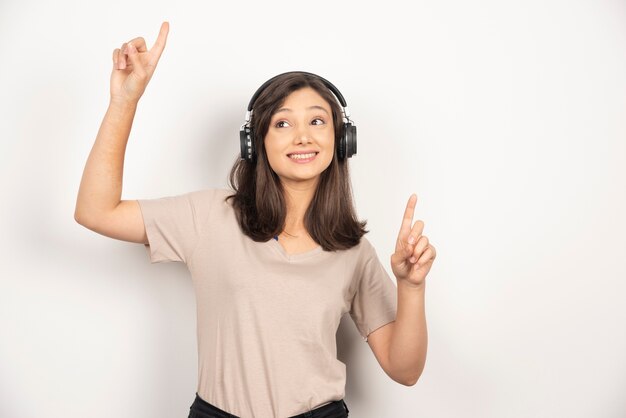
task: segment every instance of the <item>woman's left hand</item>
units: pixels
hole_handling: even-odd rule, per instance
[[[398,282],[403,281],[410,286],[415,287],[420,287],[424,285],[425,278],[429,271],[436,256],[435,248],[429,242],[428,238],[422,234],[424,227],[424,222],[420,220],[416,221],[411,228],[415,208],[418,196],[414,194],[410,196],[404,215],[396,244],[395,252],[391,256],[391,264],[393,272]]]

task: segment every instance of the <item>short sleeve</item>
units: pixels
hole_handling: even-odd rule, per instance
[[[363,237],[365,241],[365,254],[362,258],[363,262],[357,282],[356,290],[351,304],[350,315],[365,342],[370,333],[388,323],[395,321],[397,309],[397,287],[384,268],[379,259],[373,246]]]
[[[145,247],[151,263],[168,262],[187,262],[199,240],[211,203],[209,196],[211,190],[201,190],[173,196],[169,196],[153,199],[142,199],[138,201],[142,214],[148,242]]]

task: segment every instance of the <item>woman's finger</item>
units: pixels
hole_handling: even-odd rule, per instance
[[[421,236],[421,237],[413,249],[411,253],[411,258],[408,260],[412,263],[415,263],[421,255],[429,246],[429,241],[427,237],[425,236]]]
[[[117,69],[117,65],[119,58],[119,54],[120,50],[121,49],[118,48],[114,49],[112,57],[114,69]]]
[[[128,58],[133,67],[133,71],[137,76],[141,78],[146,78],[147,74],[143,66],[139,57],[139,53],[138,52],[132,43],[127,44]]]
[[[419,259],[416,263],[417,265],[421,266],[427,263],[428,262],[433,262],[436,256],[436,252],[434,247],[429,245],[424,251]]]
[[[402,246],[406,245],[408,242],[407,240],[411,231],[411,226],[415,208],[417,199],[417,195],[412,194],[409,198],[404,214],[401,225],[398,235],[398,240],[396,245],[396,249],[403,248]],[[415,199],[413,198],[415,195]]]
[[[140,52],[147,52],[146,42],[145,41],[143,37],[137,37],[128,42],[133,44],[139,53]]]
[[[424,228],[424,222],[421,220],[416,220],[407,238],[408,243],[413,245],[416,244],[422,235]]]
[[[118,62],[118,69],[125,69],[126,67],[126,61],[127,47],[127,43],[123,43],[121,48],[120,50]]]
[[[151,53],[150,61],[148,63],[149,66],[156,66],[158,62],[166,44],[167,36],[169,32],[169,22],[166,21],[162,23],[158,37],[150,51]]]

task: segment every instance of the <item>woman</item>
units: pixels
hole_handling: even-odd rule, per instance
[[[170,24],[164,22],[155,45],[148,51],[143,38],[136,38],[114,50],[110,104],[83,173],[75,214],[77,222],[101,234],[126,241],[143,243],[152,262],[179,261],[189,266],[197,298],[199,367],[196,397],[190,408],[190,417],[347,417],[349,411],[343,399],[345,388],[345,364],[336,359],[335,336],[342,314],[349,313],[364,340],[368,342],[381,367],[394,381],[413,386],[422,372],[426,356],[427,336],[424,309],[425,278],[435,257],[435,250],[423,234],[423,221],[412,222],[416,196],[410,196],[391,263],[398,286],[392,283],[365,235],[365,222],[358,222],[352,203],[347,159],[351,153],[340,140],[348,127],[342,120],[342,111],[325,79],[308,73],[288,72],[269,80],[253,97],[251,121],[242,129],[242,157],[234,165],[229,179],[233,190],[209,189],[155,199],[121,200],[124,152],[135,110],[165,46]]]

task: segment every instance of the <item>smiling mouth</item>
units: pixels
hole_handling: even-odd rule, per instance
[[[311,152],[313,153],[301,154],[289,154],[288,157],[294,160],[308,160],[313,158],[319,153],[317,152]]]

